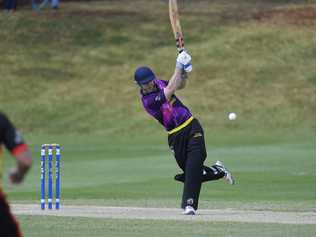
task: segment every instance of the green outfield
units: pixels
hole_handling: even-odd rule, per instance
[[[209,223],[205,222],[195,223],[187,223],[172,221],[158,221],[114,220],[108,219],[106,220],[90,218],[68,218],[52,217],[48,218],[28,217],[21,217],[21,220],[27,230],[25,233],[33,237],[46,236],[53,236],[60,237],[65,236],[69,237],[86,236],[112,236],[121,237],[140,236],[138,237],[152,236],[157,237],[162,236],[162,230],[164,236],[181,236],[188,237],[195,236],[206,237],[214,235],[219,236],[238,236],[249,237],[254,236],[255,232],[257,237],[275,236],[279,237],[290,236],[304,236],[313,237],[316,230],[315,226],[310,225],[306,226],[302,225],[288,225],[266,224],[249,224],[245,223],[241,224],[231,223]]]
[[[74,203],[78,204],[131,206],[178,207],[182,184],[173,181],[173,176],[180,171],[177,167],[174,159],[166,144],[153,139],[145,142],[141,145],[136,141],[132,142],[125,139],[110,141],[105,138],[92,136],[78,139],[71,137],[67,139],[57,137],[64,147],[62,154],[62,180],[63,202],[67,204]],[[292,141],[261,145],[235,145],[225,146],[225,143],[214,146],[210,143],[208,147],[208,156],[207,164],[212,164],[218,159],[224,162],[234,173],[237,178],[237,186],[229,186],[224,182],[207,183],[204,187],[202,192],[201,207],[208,208],[225,208],[230,207],[252,209],[258,210],[262,209],[298,211],[316,210],[314,205],[316,196],[315,186],[316,178],[314,173],[316,162],[314,158],[316,154],[316,149],[313,142],[302,140],[298,142]],[[13,200],[32,203],[39,200],[40,183],[39,178],[40,172],[39,151],[40,147],[34,144],[33,151],[37,158],[34,163],[34,168],[22,187],[6,187]],[[240,136],[237,143],[244,137]]]
[[[175,173],[179,172],[171,154],[168,150],[166,145],[154,139],[147,141],[142,145],[123,139],[115,141],[92,137],[83,137],[83,140],[72,137],[57,137],[64,143],[64,149],[62,153],[62,205],[69,205],[132,206],[147,207],[179,207],[182,185],[172,180]],[[231,142],[231,146],[225,146],[225,143],[214,145],[210,144],[208,151],[209,157],[207,163],[210,164],[217,159],[222,160],[234,173],[237,179],[237,186],[230,186],[223,181],[208,183],[203,186],[201,197],[201,208],[216,209],[228,208],[250,210],[294,211],[299,212],[316,211],[315,206],[316,193],[315,188],[316,177],[314,172],[316,164],[315,158],[316,150],[313,142],[300,140],[260,145],[239,145],[243,137],[239,136],[235,145]],[[154,236],[161,235],[161,228],[166,230],[169,235],[180,233],[184,236],[206,236],[210,233],[220,233],[220,236],[252,236],[256,229],[263,232],[258,236],[297,236],[298,232],[302,236],[313,236],[316,230],[315,225],[263,224],[255,223],[220,223],[200,222],[198,230],[194,228],[195,224],[185,224],[180,221],[173,221],[172,227],[165,229],[164,225],[171,222],[161,220],[151,221],[95,219],[63,217],[42,217],[20,216],[23,229],[32,236],[38,236],[34,233],[45,233],[44,236],[57,236],[49,234],[51,230],[60,230],[59,236],[85,236],[89,234],[96,236],[101,233],[105,236],[146,236],[150,232]],[[39,175],[39,161],[38,159],[24,185],[19,187],[5,187],[11,200],[16,203],[38,203],[39,209],[39,192],[40,188]],[[39,147],[35,145],[40,141],[32,145],[35,154],[39,155]],[[155,146],[150,144],[156,142]],[[66,222],[67,226],[61,224]],[[124,144],[123,149],[120,144]]]
[[[7,113],[23,133],[34,154],[34,165],[23,185],[16,187],[8,184],[8,179],[4,176],[4,189],[11,203],[39,204],[40,192],[40,144],[45,143],[59,143],[63,146],[62,155],[62,205],[79,205],[176,208],[180,206],[182,184],[173,181],[173,177],[179,170],[167,146],[166,135],[161,126],[146,115],[139,101],[137,88],[133,82],[133,72],[136,66],[146,64],[152,67],[160,77],[168,79],[174,69],[176,50],[169,21],[167,1],[123,0],[71,3],[64,3],[59,12],[54,13],[47,9],[37,15],[31,13],[29,9],[21,9],[13,15],[0,14],[0,65],[1,77],[0,96],[1,110]],[[181,1],[181,21],[185,36],[186,46],[193,56],[193,71],[186,89],[180,92],[179,96],[201,122],[205,130],[208,153],[207,165],[221,159],[236,177],[237,183],[234,187],[220,181],[202,185],[200,209],[220,209],[293,212],[316,212],[316,71],[315,67],[316,53],[316,1],[272,1],[222,0],[206,1],[198,0],[193,2]],[[124,220],[76,217],[59,217],[18,215],[25,236],[61,236],[65,237],[76,236],[212,236],[316,236],[316,225],[268,223],[218,222],[191,222],[159,220]],[[6,152],[5,168],[7,172],[14,163]],[[237,120],[232,122],[226,118],[229,111],[237,112]]]

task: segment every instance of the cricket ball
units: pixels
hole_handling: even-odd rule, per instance
[[[231,112],[229,113],[228,114],[228,119],[232,121],[232,120],[236,120],[237,116],[236,114],[237,113]]]

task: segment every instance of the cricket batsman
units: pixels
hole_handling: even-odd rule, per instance
[[[162,80],[158,79],[152,70],[148,67],[144,66],[137,68],[134,75],[134,79],[140,88],[140,95],[143,106],[146,111],[150,115],[163,125],[168,134],[168,143],[171,150],[174,154],[178,166],[182,169],[183,173],[175,176],[175,180],[185,183],[184,184],[181,207],[184,215],[195,215],[198,208],[198,204],[202,181],[203,182],[224,178],[230,185],[235,183],[233,176],[224,166],[222,162],[218,161],[211,167],[205,166],[204,162],[207,156],[203,130],[198,120],[193,116],[188,108],[179,100],[175,94],[176,91],[184,88],[188,79],[188,75],[192,70],[191,55],[184,50],[177,55],[175,71],[173,75],[169,81]]]
[[[1,179],[2,175],[3,167],[2,144],[6,147],[13,157],[15,157],[17,162],[16,167],[12,169],[9,175],[9,179],[11,183],[16,184],[21,183],[32,164],[32,157],[28,147],[21,136],[16,130],[14,126],[4,114],[0,112],[0,236],[7,237],[23,237],[22,233],[15,218],[12,214],[9,206],[4,194],[2,190],[2,181]]]

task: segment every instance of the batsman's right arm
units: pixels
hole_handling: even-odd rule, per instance
[[[182,78],[181,83],[177,89],[178,90],[184,89],[186,86],[186,84],[188,77],[187,71],[186,73],[183,69],[182,71],[182,75],[181,76]]]
[[[165,95],[167,100],[170,101],[172,97],[173,94],[178,90],[185,88],[187,79],[188,79],[188,74],[182,69],[176,67],[175,71],[173,75],[169,81],[168,86],[164,89],[164,93]]]
[[[171,100],[172,96],[175,92],[176,90],[184,88],[185,86],[186,81],[187,77],[187,72],[191,72],[192,70],[192,65],[191,61],[192,59],[190,55],[185,51],[183,51],[177,56],[175,72],[169,81],[168,85],[164,90],[165,95],[167,100]]]

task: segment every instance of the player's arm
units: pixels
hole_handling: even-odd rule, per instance
[[[191,56],[185,51],[184,51],[178,55],[176,65],[175,71],[168,83],[168,87],[164,88],[164,93],[167,100],[170,101],[172,97],[176,90],[182,89],[185,87],[187,78],[188,78],[187,73],[192,71]]]
[[[26,174],[29,170],[31,168],[32,162],[32,156],[30,151],[26,146],[26,149],[25,150],[20,152],[21,153],[13,154],[13,155],[16,159],[17,162],[15,167],[10,171],[9,178],[12,183],[18,183],[22,182]]]
[[[179,90],[184,89],[186,87],[186,83],[188,78],[188,75],[186,71],[182,70],[182,76],[181,74],[182,78],[181,83],[179,87],[176,89]]]
[[[32,156],[30,150],[26,144],[23,140],[22,136],[18,133],[13,125],[5,115],[0,114],[0,124],[1,130],[4,134],[4,143],[7,149],[11,152],[12,156],[16,159],[16,165],[11,171],[9,175],[10,181],[13,183],[20,183],[30,168],[32,164]]]

